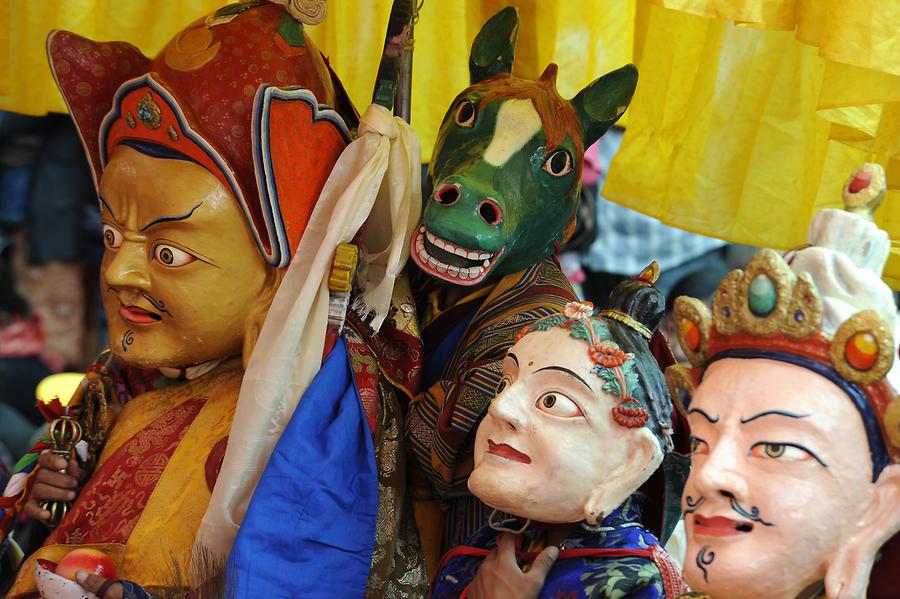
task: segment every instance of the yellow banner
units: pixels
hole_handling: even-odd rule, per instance
[[[841,207],[841,185],[862,162],[877,162],[886,167],[889,196],[875,218],[893,239],[900,239],[900,35],[900,3],[892,0],[657,0],[651,4],[640,3],[636,40],[640,77],[621,151],[614,160],[603,192],[606,197],[677,227],[736,242],[785,250],[805,242],[807,224],[822,207]],[[893,251],[886,270],[886,280],[900,288],[900,252]]]
[[[124,3],[110,0],[5,0],[0,3],[0,108],[33,115],[67,111],[48,70],[44,46],[48,31],[59,28],[99,41],[126,40],[149,56],[155,55],[174,34],[195,20],[226,4],[228,0],[130,0]],[[514,73],[536,79],[550,61],[560,64],[558,83],[562,95],[571,97],[596,78],[631,61],[634,0],[604,0],[601,10],[587,10],[583,0],[522,0],[514,3],[519,6],[521,23]],[[469,84],[468,59],[471,42],[486,19],[510,3],[505,0],[424,0],[415,29],[412,105],[412,124],[422,143],[423,159],[429,159],[439,125],[452,99]],[[370,103],[392,1],[388,0],[328,0],[328,14],[322,24],[306,28],[319,48],[326,54],[360,111]]]

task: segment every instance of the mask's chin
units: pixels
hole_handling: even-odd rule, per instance
[[[494,268],[498,260],[503,254],[506,246],[495,252],[464,248],[434,235],[422,224],[414,234],[411,243],[411,255],[415,263],[428,274],[443,281],[456,285],[472,286],[483,282]]]

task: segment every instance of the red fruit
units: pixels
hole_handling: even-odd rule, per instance
[[[111,558],[101,551],[88,548],[79,548],[70,552],[60,560],[56,567],[55,573],[68,579],[76,582],[75,573],[81,569],[107,579],[117,579],[117,573],[115,564]]]

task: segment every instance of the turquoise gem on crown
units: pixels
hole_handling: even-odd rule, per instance
[[[145,123],[149,123],[153,120],[153,116],[150,111],[148,107],[144,105],[139,105],[137,109],[138,118]]]
[[[751,281],[748,292],[748,303],[751,313],[758,317],[763,317],[767,316],[773,312],[776,306],[777,300],[777,290],[774,282],[766,275],[760,274]]]

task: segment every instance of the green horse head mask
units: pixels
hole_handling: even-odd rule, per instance
[[[422,223],[412,239],[411,254],[419,267],[432,276],[456,285],[475,285],[490,277],[521,271],[554,253],[573,231],[584,150],[601,136],[626,110],[637,84],[637,69],[629,64],[592,82],[571,100],[564,100],[556,90],[557,65],[551,63],[536,82],[510,75],[518,29],[518,12],[510,6],[490,18],[474,41],[469,62],[472,85],[457,96],[442,122],[429,171],[427,197]]]

